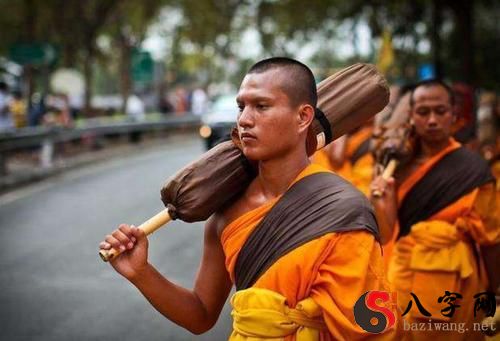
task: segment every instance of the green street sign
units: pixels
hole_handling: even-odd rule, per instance
[[[35,42],[33,43],[17,43],[11,46],[9,50],[9,59],[19,64],[24,65],[35,65],[33,66],[48,64],[52,63],[56,58],[57,53],[55,48],[51,45],[47,43],[41,43]]]
[[[134,82],[148,83],[153,81],[154,71],[154,62],[152,58],[150,53],[146,51],[138,49],[134,49],[132,53],[131,64],[131,75]]]

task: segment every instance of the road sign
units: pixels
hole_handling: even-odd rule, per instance
[[[40,65],[49,64],[53,62],[56,58],[56,49],[52,45],[45,43],[34,42],[32,43],[17,43],[11,46],[9,50],[9,59],[19,64],[24,65]]]
[[[132,78],[134,82],[148,83],[153,81],[154,69],[154,62],[152,58],[150,52],[138,49],[134,49],[132,53],[131,64],[131,68]]]

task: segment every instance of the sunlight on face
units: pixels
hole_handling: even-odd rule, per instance
[[[267,160],[285,152],[297,144],[299,139],[296,116],[298,111],[291,106],[289,98],[280,85],[284,78],[280,69],[272,69],[261,73],[253,73],[246,75],[240,87],[237,98],[239,110],[238,121],[238,130],[243,146],[243,152],[249,158],[255,160]]]

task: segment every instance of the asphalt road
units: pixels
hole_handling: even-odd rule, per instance
[[[167,178],[203,152],[201,141],[194,136],[167,139],[165,145],[125,157],[114,159],[63,174],[27,188],[0,196],[0,340],[226,340],[230,330],[230,317],[227,303],[216,326],[207,334],[196,336],[170,322],[157,312],[135,288],[98,257],[98,242],[121,222],[138,224],[163,208],[158,191]],[[150,237],[150,260],[166,277],[179,284],[191,289],[198,266],[202,245],[203,223],[188,224],[181,222],[173,222]]]

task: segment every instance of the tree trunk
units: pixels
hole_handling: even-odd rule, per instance
[[[62,65],[67,68],[75,68],[76,62],[77,60],[76,55],[78,50],[76,46],[74,46],[71,44],[65,44],[63,48],[64,48],[63,58]]]
[[[87,55],[84,61],[83,70],[83,74],[85,87],[84,94],[84,117],[91,117],[91,107],[92,89],[93,71],[92,69],[93,65],[94,53],[93,48],[87,48]]]
[[[35,40],[35,30],[36,26],[37,10],[34,0],[25,0],[24,2],[26,14],[25,38],[27,43],[33,43]],[[25,80],[25,88],[27,100],[27,107],[31,109],[32,103],[32,97],[34,90],[34,70],[32,65],[25,65],[23,68],[23,72]]]
[[[474,8],[473,1],[466,0],[456,1],[453,7],[456,19],[456,30],[462,44],[460,56],[456,56],[461,59],[463,81],[470,85],[475,85],[474,60],[474,45],[473,34],[474,36],[473,14]]]
[[[126,114],[126,108],[128,99],[131,92],[132,87],[131,72],[131,60],[132,48],[128,42],[125,36],[120,42],[121,55],[120,66],[120,85],[122,100],[121,112]]]
[[[443,10],[441,2],[438,0],[433,1],[432,16],[431,34],[432,56],[433,64],[435,68],[435,74],[436,78],[442,78],[443,74],[442,64],[441,57],[441,42],[440,31],[442,20],[442,10]]]
[[[34,71],[32,66],[30,65],[24,65],[23,67],[24,89],[23,89],[26,96],[27,102],[27,108],[31,108],[32,106],[32,97],[34,90]]]

